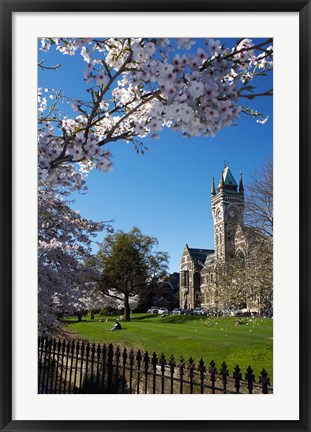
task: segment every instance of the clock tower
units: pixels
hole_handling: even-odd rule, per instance
[[[214,232],[215,258],[216,262],[224,264],[227,260],[234,257],[236,253],[236,246],[238,230],[240,230],[243,225],[244,201],[244,189],[241,172],[240,174],[239,187],[236,182],[228,166],[226,166],[222,172],[220,180],[216,191],[215,186],[214,177],[212,181],[211,197],[212,205],[212,212],[214,223]]]

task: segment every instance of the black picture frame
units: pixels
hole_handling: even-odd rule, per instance
[[[1,217],[0,234],[1,247],[0,252],[0,306],[1,310],[0,378],[1,431],[67,431],[71,430],[100,431],[163,431],[169,430],[188,431],[192,430],[221,431],[311,431],[310,414],[310,391],[311,387],[310,372],[310,245],[310,90],[311,65],[310,46],[310,36],[311,8],[310,1],[264,0],[243,0],[237,1],[223,0],[187,2],[183,0],[157,1],[121,1],[115,0],[71,1],[17,1],[1,0],[1,110],[0,131],[1,135],[0,156],[1,171],[0,192],[0,213]],[[299,371],[292,375],[299,377],[300,420],[294,421],[245,421],[241,420],[235,421],[137,421],[12,421],[12,256],[12,163],[12,59],[12,16],[14,12],[84,12],[82,11],[143,12],[291,12],[299,12],[300,94],[300,117],[299,132],[300,140],[299,157],[300,187],[299,191],[300,205],[299,251],[300,255],[300,287],[299,296],[300,356]],[[288,392],[292,388],[288,381]]]

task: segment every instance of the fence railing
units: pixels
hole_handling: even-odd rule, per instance
[[[213,360],[207,366],[202,359],[196,365],[192,358],[186,363],[182,356],[177,362],[173,355],[167,360],[163,353],[159,358],[155,352],[150,356],[148,352],[118,347],[114,348],[112,344],[108,345],[97,345],[77,340],[58,340],[50,338],[38,337],[38,393],[58,394],[83,393],[163,394],[250,394],[261,393],[265,394],[273,392],[267,372],[263,369],[257,381],[250,366],[243,374],[238,365],[230,372],[224,361],[218,370]]]

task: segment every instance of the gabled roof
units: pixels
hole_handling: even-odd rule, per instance
[[[207,270],[209,268],[214,265],[215,261],[215,253],[207,255],[204,265],[203,270]]]

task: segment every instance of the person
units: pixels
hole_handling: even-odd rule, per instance
[[[111,330],[111,331],[120,330],[121,330],[121,325],[119,321],[120,320],[116,320],[116,323]]]
[[[243,324],[243,320],[244,319],[240,318],[236,320],[236,326],[242,325]]]

